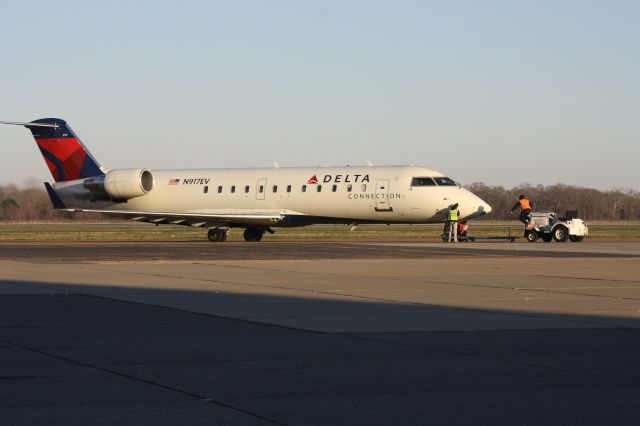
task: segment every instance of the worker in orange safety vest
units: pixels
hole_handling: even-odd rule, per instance
[[[531,212],[532,208],[532,203],[528,200],[524,194],[520,195],[518,200],[513,207],[510,212],[510,214],[513,214],[513,211],[520,208],[519,220],[526,225],[530,220],[529,216]]]

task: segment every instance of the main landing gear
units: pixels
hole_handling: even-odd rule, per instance
[[[275,232],[269,227],[256,226],[246,228],[243,234],[245,241],[250,242],[256,242],[261,241],[264,234],[266,231],[272,234]],[[217,228],[211,228],[208,232],[208,237],[209,241],[214,242],[223,242],[227,240],[228,235],[229,231],[227,228],[223,229]]]
[[[264,234],[266,231],[272,234],[275,232],[271,228],[267,227],[249,227],[244,230],[243,236],[246,242],[256,242],[261,241]]]
[[[208,237],[209,241],[214,242],[223,242],[227,240],[228,233],[228,229],[221,229],[213,228],[208,230]]]

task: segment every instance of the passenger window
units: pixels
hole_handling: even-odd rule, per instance
[[[367,189],[367,185],[366,184],[362,184],[361,187],[361,192],[366,192]]]
[[[348,184],[347,187],[347,192],[352,192],[352,184]]]
[[[204,189],[203,190],[205,194],[208,193],[208,186],[204,186]]]
[[[222,193],[222,186],[218,186],[218,191],[216,192],[221,193]]]
[[[235,188],[235,186],[231,186],[230,191],[231,193],[235,193],[236,186]]]
[[[264,187],[265,186],[261,185],[259,187],[259,193],[263,193],[264,191]]]
[[[245,191],[244,191],[245,193],[249,193],[250,189],[250,186],[248,185],[245,186]]]
[[[451,179],[447,177],[435,177],[434,179],[439,186],[457,186],[457,183]]]
[[[337,190],[337,185],[334,184],[332,187],[332,192],[336,192]]]
[[[292,189],[292,187],[293,186],[289,185],[287,187],[287,193],[290,193]]]
[[[306,185],[302,185],[302,188],[301,189],[303,193],[306,192],[306,187],[307,189]]]
[[[412,187],[421,186],[436,186],[436,185],[433,179],[429,177],[414,177],[412,180],[411,185]]]
[[[278,187],[277,185],[273,185],[272,191],[274,192],[272,193],[277,193]]]
[[[322,188],[322,185],[317,185],[317,192],[321,192]]]

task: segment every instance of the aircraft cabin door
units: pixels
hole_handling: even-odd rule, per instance
[[[394,211],[390,204],[389,193],[389,185],[390,181],[387,179],[376,180],[376,192],[375,190],[376,204],[375,211],[380,212],[389,212]]]
[[[257,183],[256,190],[256,199],[259,200],[265,200],[265,196],[267,188],[266,189],[267,183],[267,179],[265,178],[260,178]]]

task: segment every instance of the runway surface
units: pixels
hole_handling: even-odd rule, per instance
[[[0,415],[10,424],[452,424],[631,424],[640,422],[640,243],[522,244],[319,243],[315,242],[241,243],[72,242],[32,243],[2,242],[0,250]]]
[[[354,243],[313,241],[305,242],[262,242],[258,244],[249,244],[242,242],[211,243],[207,241],[195,242],[112,242],[99,241],[89,242],[0,242],[0,259],[30,260],[48,262],[69,261],[73,262],[110,260],[117,261],[182,260],[195,261],[206,260],[335,259],[369,259],[379,257],[390,259],[448,258],[453,256],[548,257],[578,258],[591,257],[640,257],[640,243],[626,242],[586,243],[551,243],[547,244],[513,243],[465,243],[453,244],[431,243],[375,242]]]

